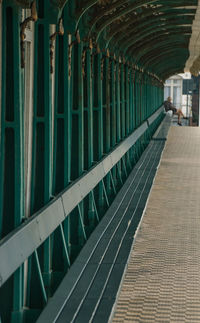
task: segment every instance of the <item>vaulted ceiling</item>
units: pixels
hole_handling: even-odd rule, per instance
[[[151,72],[156,73],[160,78],[164,79],[177,72],[182,72],[189,55],[188,47],[192,32],[192,25],[197,8],[198,0],[150,0],[92,0],[84,1],[78,1],[74,9],[76,18],[76,29],[79,29],[82,38],[87,39],[92,38],[94,43],[97,43],[101,49],[119,55],[132,62],[136,65]],[[68,1],[69,6],[71,1]]]
[[[62,16],[67,20],[67,32],[73,35],[79,32],[81,40],[91,43],[102,51],[108,52],[141,68],[155,74],[163,80],[171,75],[179,72],[183,72],[186,62],[190,56],[192,57],[193,50],[188,51],[192,33],[192,26],[200,0],[95,0],[50,0],[50,11],[49,15],[52,24]],[[196,53],[190,60],[189,70],[198,55]],[[28,4],[31,0],[14,0],[23,3]],[[195,37],[191,47],[194,48]]]

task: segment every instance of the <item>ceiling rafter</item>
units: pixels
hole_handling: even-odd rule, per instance
[[[178,65],[182,71],[185,62],[189,54],[188,49],[188,45],[192,31],[191,28],[199,0],[105,0],[75,0],[76,6],[75,16],[77,29],[82,29],[82,34],[85,40],[92,39],[94,44],[96,43],[100,49],[106,51],[108,48],[111,53],[122,56],[127,60],[135,64],[139,64],[140,68],[144,67],[147,71],[149,70],[163,78],[168,74],[166,68],[170,69],[170,71],[178,70]],[[163,60],[157,66],[155,58]],[[168,62],[169,58],[176,62]],[[178,62],[176,57],[179,57]],[[165,65],[162,69],[162,64]]]

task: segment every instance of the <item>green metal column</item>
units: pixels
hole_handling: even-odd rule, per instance
[[[117,130],[116,127],[116,62],[114,58],[111,59],[110,74],[110,95],[111,113],[111,127],[110,125],[111,133],[111,147],[114,147],[116,144],[117,137],[115,136],[117,135],[116,130]],[[114,167],[112,171],[113,181],[114,179],[114,185],[118,184],[117,183],[116,172],[116,167]]]
[[[129,91],[130,85],[129,87],[130,81],[129,68],[127,64],[125,66],[125,87],[126,91],[125,95],[126,99],[125,105],[126,115],[125,113],[126,117],[126,122],[125,120],[126,126],[126,136],[128,136],[130,132],[130,103],[129,98],[130,100]]]
[[[54,165],[53,188],[53,193],[54,195],[58,193],[62,190],[69,184],[70,180],[70,171],[71,163],[70,165],[71,141],[71,121],[70,98],[70,92],[71,86],[69,72],[68,62],[69,58],[68,43],[68,35],[66,34],[63,36],[58,36],[56,46],[55,74],[55,98],[54,121],[54,160],[53,167]]]
[[[71,39],[74,43],[72,53],[72,118],[72,134],[71,157],[71,179],[72,181],[78,178],[83,173],[84,169],[84,107],[83,84],[83,71],[82,67],[83,51],[83,43],[77,39]],[[84,217],[84,208],[83,202],[70,214],[71,247],[73,256],[75,256],[79,251],[85,240]]]
[[[102,54],[97,52],[94,56],[94,65],[93,69],[94,71],[93,92],[93,96],[94,116],[94,128],[93,126],[94,132],[93,134],[94,138],[94,151],[93,149],[94,155],[94,160],[97,161],[101,159],[103,154],[103,117],[102,96],[102,88],[103,66],[103,61]]]
[[[53,195],[57,195],[62,190],[67,187],[70,182],[71,152],[71,104],[70,106],[71,98],[71,69],[69,57],[72,53],[69,49],[69,38],[67,32],[62,36],[58,36],[55,45],[55,91],[54,114],[54,138],[53,161]],[[70,243],[70,217],[67,217],[62,226],[57,229],[53,235],[51,241],[52,262],[51,267],[53,274],[52,280],[53,282],[53,291],[60,282],[69,265]],[[67,21],[64,14],[64,30],[67,30]]]
[[[86,50],[86,57],[85,80],[85,102],[84,106],[85,122],[85,137],[87,137],[87,142],[85,142],[85,149],[87,146],[87,154],[85,154],[85,169],[89,169],[92,165],[93,161],[93,105],[92,107],[93,97],[92,98],[93,92],[92,84],[93,72],[92,70],[93,66],[93,58],[91,49],[90,48]]]
[[[135,123],[136,129],[139,125],[139,102],[138,98],[139,94],[138,83],[138,73],[136,70],[135,75],[135,79],[134,94],[135,98],[134,103],[135,101]]]
[[[2,63],[2,81],[1,124],[1,133],[0,152],[1,156],[0,161],[0,176],[1,180],[0,189],[0,239],[4,237],[16,227],[20,225],[24,216],[24,145],[23,124],[24,120],[23,115],[23,100],[22,96],[23,72],[20,61],[21,57],[20,48],[20,30],[21,10],[11,1],[4,1],[2,6],[2,23],[3,27],[2,34]],[[21,322],[23,311],[23,266],[17,270],[17,272],[6,283],[0,290],[0,306],[2,313],[2,320],[6,322]],[[12,310],[12,318],[10,315]]]
[[[120,87],[121,99],[120,97],[121,103],[121,130],[122,138],[126,137],[125,136],[125,87],[124,66],[123,61],[121,64],[121,70],[120,68],[121,72],[120,83]]]
[[[93,155],[93,96],[93,49],[90,43],[84,50],[82,62],[83,66],[82,67],[84,79],[84,148],[85,152],[84,161],[84,169],[88,169],[92,166],[94,158]],[[88,197],[84,200],[85,218],[86,228],[88,233],[90,233],[94,227],[96,222],[96,216],[94,208],[93,193],[90,193]]]
[[[33,141],[32,179],[31,196],[32,194],[31,205],[31,213],[33,214],[49,201],[52,195],[52,167],[53,163],[52,156],[52,142],[53,138],[52,119],[52,97],[50,73],[50,53],[49,44],[50,30],[49,26],[48,13],[50,9],[50,3],[46,1],[42,2],[38,0],[38,20],[35,25],[34,58],[34,98]],[[31,293],[28,290],[27,305],[31,308],[41,309],[43,305],[43,299],[42,292],[39,296],[38,291],[40,288],[40,282],[38,279],[38,264],[35,257],[32,257],[29,263],[29,277]],[[51,245],[49,237],[39,251],[39,258],[46,291],[50,295],[51,275],[51,253],[50,249]]]
[[[111,133],[111,147],[114,147],[116,143],[116,92],[115,88],[116,84],[116,64],[114,59],[111,60],[111,64],[110,79],[111,77],[110,86],[110,93],[111,111],[111,127],[110,125]]]
[[[130,107],[129,124],[130,132],[132,132],[134,128],[134,108],[133,91],[134,87],[133,72],[131,67],[129,74],[129,103]]]
[[[98,161],[102,158],[103,154],[103,141],[104,137],[103,135],[104,131],[103,118],[103,78],[104,58],[98,47],[94,53],[93,64],[93,75],[94,73],[93,82],[93,88],[92,86],[93,92],[93,140],[94,144],[93,147],[94,161]],[[95,192],[95,198],[98,210],[100,215],[101,215],[103,208],[104,203],[103,188],[102,183],[98,183],[100,184],[95,188],[94,194]]]
[[[73,87],[72,110],[72,147],[71,155],[72,153],[71,166],[71,179],[74,180],[79,177],[82,173],[84,169],[84,152],[83,148],[84,136],[84,124],[83,119],[84,119],[83,96],[83,86],[82,63],[82,47],[83,47],[82,43],[76,43],[73,47],[73,60],[72,67]]]
[[[121,114],[120,99],[121,101],[120,92],[120,67],[119,62],[117,59],[116,66],[116,118],[117,136],[117,141],[118,143],[121,139]]]
[[[105,88],[105,97],[106,95],[105,102],[106,102],[105,109],[105,123],[104,127],[105,139],[105,151],[107,154],[110,150],[110,141],[111,137],[110,132],[111,132],[110,125],[110,60],[108,56],[106,56],[105,59],[104,67],[105,75],[104,73],[105,81],[104,80]]]

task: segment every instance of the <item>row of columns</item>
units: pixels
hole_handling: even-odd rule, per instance
[[[21,10],[12,0],[3,1],[2,18],[2,41],[4,45],[2,51],[2,77],[1,126],[0,149],[1,153],[0,172],[0,238],[3,238],[23,222],[28,217],[38,211],[60,192],[70,185],[75,180],[131,133],[162,104],[162,88],[152,82],[152,78],[149,74],[132,69],[132,67],[90,47],[85,43],[65,34],[57,37],[55,44],[53,73],[52,74],[50,51],[50,25],[48,19],[48,2],[39,2],[38,20],[34,25],[34,60],[32,97],[33,105],[28,107],[32,112],[33,117],[31,126],[32,140],[28,157],[24,148],[25,139],[25,114],[26,76],[28,65],[25,60],[25,69],[21,68],[20,26],[21,18]],[[111,195],[111,175],[108,175],[104,183],[100,183],[96,189],[72,212],[65,222],[39,249],[9,280],[0,290],[0,305],[5,321],[21,322],[25,314],[29,320],[36,316],[63,276],[93,228],[97,223],[97,218],[103,215],[107,201],[105,190]],[[26,181],[27,175],[26,158],[30,164],[31,185],[29,190]],[[61,261],[63,251],[62,243],[63,235],[66,243],[65,253],[69,254],[69,259]],[[113,179],[117,187],[120,180],[116,169],[113,169]],[[64,11],[64,28],[66,31],[68,22]],[[25,207],[27,193],[31,204]],[[127,156],[127,163],[132,157]],[[97,217],[96,207],[99,213]]]

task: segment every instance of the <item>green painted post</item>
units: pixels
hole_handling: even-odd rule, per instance
[[[71,139],[71,107],[70,105],[71,85],[69,73],[69,55],[68,34],[66,33],[62,36],[57,36],[55,55],[55,92],[54,115],[54,128],[53,171],[53,195],[57,194],[62,190],[70,183]],[[51,242],[52,246],[52,257],[58,261],[52,261],[52,269],[54,273],[54,279],[53,281],[57,283],[56,276],[60,279],[62,278],[63,274],[69,266],[69,260],[66,254],[70,253],[70,217],[68,217],[64,222],[62,232],[58,230],[54,233],[54,237]],[[67,29],[65,18],[64,20],[64,30]],[[63,231],[63,237],[61,236]]]
[[[139,123],[138,120],[138,115],[139,117],[138,110],[138,73],[139,72],[135,71],[135,80],[134,93],[135,101],[134,99],[135,107],[135,127],[137,128]]]
[[[78,113],[78,129],[74,130],[78,132],[78,177],[81,176],[84,170],[84,113],[83,92],[83,71],[82,67],[83,51],[83,43],[81,42],[77,44],[77,58],[78,62],[77,67],[78,80],[78,84],[74,84],[74,88],[77,87],[78,101],[78,107],[77,105]],[[79,203],[79,213],[78,234],[78,238],[79,238],[78,242],[81,247],[85,243],[85,238],[84,234],[82,227],[83,225],[84,227],[84,202]],[[75,69],[73,73],[76,73]]]
[[[120,104],[120,68],[118,60],[117,59],[116,66],[116,121],[117,133],[117,143],[120,142],[121,138],[121,121]]]
[[[149,74],[148,87],[148,94],[149,100],[148,111],[148,115],[149,117],[151,113],[152,103],[152,94],[151,83],[151,79]]]
[[[24,143],[23,124],[24,120],[23,115],[23,100],[22,96],[23,86],[23,70],[21,69],[20,36],[19,26],[21,17],[21,9],[11,1],[3,2],[2,13],[2,23],[3,27],[2,34],[2,43],[6,45],[3,46],[2,55],[2,80],[1,125],[1,140],[0,145],[1,149],[0,170],[1,183],[0,188],[0,238],[4,237],[16,227],[20,225],[24,216]],[[3,310],[1,315],[4,321],[18,322],[22,321],[23,309],[23,265],[15,272],[14,277],[10,278],[6,284],[0,289],[0,306]]]
[[[64,124],[66,125],[64,128],[64,136],[65,140],[64,149],[64,185],[65,187],[70,183],[71,175],[71,145],[72,137],[71,139],[72,117],[72,83],[71,70],[72,66],[71,57],[71,50],[69,47],[69,37],[65,32],[64,37],[64,44],[63,51],[64,49],[63,59],[65,66],[63,73],[64,73]],[[70,215],[64,222],[64,232],[69,254],[71,254],[71,243],[70,220]],[[65,19],[68,14],[64,8],[64,29],[66,32],[68,25],[68,21]],[[69,263],[65,263],[66,268]]]
[[[103,56],[101,53],[97,53],[96,57],[97,63],[97,70],[96,68],[97,74],[96,76],[97,80],[97,89],[96,87],[97,92],[97,96],[98,118],[98,160],[102,159],[103,153],[103,135],[104,131],[103,124],[103,97],[102,89],[103,73],[103,69],[104,61]],[[105,198],[104,197],[103,190],[103,186],[101,182],[99,185],[98,200],[98,202],[100,209],[103,207]],[[96,95],[94,92],[94,96]]]
[[[78,73],[78,84],[74,84],[74,88],[75,86],[77,87],[78,97],[78,108],[77,106],[78,112],[78,161],[78,176],[79,176],[83,173],[84,169],[84,115],[83,96],[83,82],[82,63],[82,58],[83,44],[81,43],[77,45],[78,49],[77,56],[78,62],[77,71],[73,71]]]
[[[107,154],[110,150],[111,138],[110,131],[111,133],[110,124],[110,102],[110,60],[108,56],[106,56],[105,59],[105,88],[106,86],[105,93],[106,97],[105,115],[105,127],[104,125],[106,139],[105,140],[105,151]]]
[[[18,26],[20,19],[20,11],[18,7],[14,7],[13,10],[13,28],[14,50],[14,67],[13,71],[14,85],[14,100],[15,128],[15,157],[13,156],[15,160],[15,204],[15,216],[14,214],[15,219],[14,226],[16,227],[20,225],[24,216],[24,207],[25,205],[24,196],[24,136],[23,132],[24,126],[24,113],[23,109],[22,88],[23,77],[21,68],[20,63],[21,58],[20,53],[20,32]],[[21,322],[23,313],[23,300],[24,302],[23,293],[23,265],[15,272],[14,277],[14,284],[13,289],[14,293],[13,298],[13,303],[12,322]]]
[[[76,42],[73,47],[72,60],[72,124],[72,134],[71,157],[71,179],[74,180],[78,178],[83,173],[84,169],[84,114],[83,91],[83,72],[82,68],[83,50],[83,43],[73,39],[71,40]],[[74,255],[77,253],[85,241],[82,232],[82,220],[84,224],[84,211],[83,202],[79,204],[80,211],[79,213],[77,209],[72,212],[70,218],[71,241]]]
[[[116,139],[117,137],[117,143],[119,143],[123,137],[122,136],[122,114],[121,109],[122,111],[122,106],[121,101],[122,103],[121,90],[121,79],[122,75],[121,70],[121,63],[119,63],[119,60],[117,60],[116,65],[116,120],[117,134]],[[117,165],[118,182],[122,182],[121,161]]]
[[[85,63],[83,60],[84,78],[84,120],[85,124],[84,129],[84,136],[85,140],[84,147],[87,153],[85,153],[85,169],[89,169],[92,165],[94,160],[93,153],[93,104],[92,106],[93,100],[93,54],[91,48],[87,48],[86,51]],[[92,229],[95,226],[96,218],[94,206],[92,193],[91,192],[86,200],[85,198],[86,210],[86,215],[88,214],[88,224]]]
[[[64,62],[63,58],[64,50],[63,52],[64,41],[63,37],[58,37],[56,44],[55,56],[56,56],[55,63],[55,91],[54,114],[54,138],[53,161],[53,185],[52,192],[54,196],[64,189],[64,177],[65,159],[64,150],[65,142],[64,131],[65,127],[64,116],[64,73],[66,70],[64,67]],[[54,77],[53,73],[52,78]]]
[[[144,113],[144,85],[143,72],[141,72],[140,75],[140,96],[141,100],[140,98],[141,102],[141,122],[140,120],[141,124],[143,122],[145,118]]]
[[[102,97],[102,89],[103,71],[103,57],[101,53],[100,53],[98,54],[97,55],[97,82],[98,82],[97,86],[98,96],[98,148],[99,146],[98,153],[98,157],[99,161],[102,157],[103,153],[103,116]]]
[[[122,62],[121,67],[121,74],[120,83],[121,103],[121,129],[122,139],[124,139],[125,135],[125,126],[126,128],[125,123],[125,88],[124,84],[125,85],[124,69],[124,65]]]
[[[102,90],[103,70],[104,60],[102,54],[98,51],[94,54],[93,65],[93,72],[94,74],[92,91],[93,90],[93,127],[93,143],[94,141],[93,149],[94,161],[98,161],[102,158],[103,154],[103,95]],[[103,207],[104,201],[103,188],[102,183],[100,183],[95,190],[95,194],[97,210],[101,217],[101,210]]]
[[[114,59],[111,60],[110,81],[110,93],[111,111],[111,147],[114,147],[116,143],[116,102],[116,63]],[[113,181],[113,185],[116,185],[116,167],[114,167],[112,171]],[[112,181],[112,178],[111,179]],[[114,187],[113,188],[114,190]]]
[[[87,49],[86,54],[86,68],[87,68],[86,72],[87,82],[87,109],[85,109],[87,112],[87,128],[88,134],[87,132],[88,140],[88,163],[87,167],[88,169],[92,166],[93,160],[93,108],[92,104],[93,100],[92,95],[93,94],[92,87],[92,73],[93,75],[92,68],[92,54],[91,49]]]
[[[106,56],[104,56],[103,77],[103,116],[104,126],[103,124],[104,132],[104,153],[108,153],[110,151],[111,139],[111,130],[110,125],[111,119],[110,115],[111,111],[110,106],[110,60],[107,54]],[[109,173],[106,177],[105,184],[105,188],[109,198],[111,191],[111,184],[110,175]]]
[[[128,136],[130,132],[130,97],[129,93],[130,87],[130,80],[129,67],[126,63],[125,68],[125,135]],[[127,162],[127,168],[130,164],[130,160],[131,156],[130,155],[130,151],[128,151],[125,158],[126,164]]]
[[[116,93],[115,89],[116,83],[116,65],[114,59],[112,59],[111,64],[111,76],[110,74],[111,80],[110,85],[111,103],[111,146],[114,147],[116,143]]]
[[[133,85],[134,87],[133,80],[133,74],[132,69],[130,69],[129,76],[130,80],[129,78],[129,101],[130,109],[129,122],[129,126],[130,132],[132,132],[134,128],[133,111],[134,107],[133,100]]]
[[[126,115],[125,113],[126,117],[126,136],[128,136],[130,132],[130,103],[129,98],[130,100],[129,91],[129,87],[130,81],[129,77],[130,77],[129,73],[129,69],[128,65],[125,65],[125,76],[126,92],[125,94],[126,98]]]
[[[53,132],[52,125],[52,94],[50,74],[50,54],[49,43],[50,31],[48,17],[48,13],[50,4],[46,1],[44,2],[38,2],[38,20],[35,24],[35,31],[34,66],[34,101],[33,138],[32,186],[31,191],[31,213],[33,214],[49,201],[52,195],[52,167],[53,163],[52,156],[52,137]],[[42,264],[41,267],[42,272],[47,295],[50,295],[51,275],[51,249],[50,237],[45,242],[39,254],[39,257]],[[28,298],[30,302],[30,307],[34,306],[41,308],[43,304],[40,297],[38,297],[38,290],[35,283],[36,271],[36,266],[32,265],[31,277],[29,277],[31,292]]]

